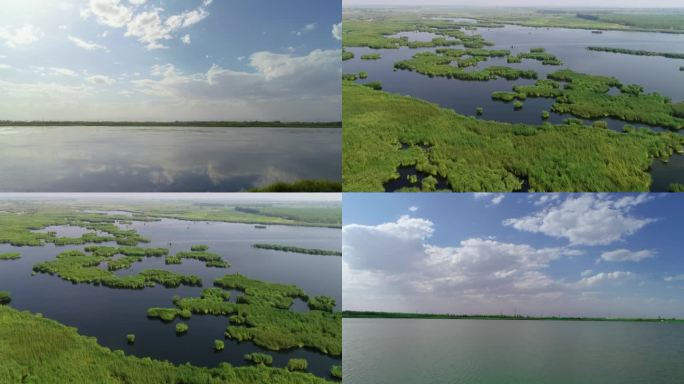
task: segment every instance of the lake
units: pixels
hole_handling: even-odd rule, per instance
[[[143,357],[147,356],[179,364],[189,362],[195,365],[214,367],[221,362],[228,362],[236,366],[245,365],[244,353],[263,352],[274,356],[274,366],[282,367],[293,357],[308,359],[310,373],[329,378],[330,365],[340,365],[340,359],[327,356],[311,349],[300,349],[276,352],[263,349],[250,342],[239,343],[226,338],[224,352],[213,352],[213,340],[222,338],[228,323],[227,317],[193,315],[187,322],[190,328],[187,334],[176,337],[175,324],[178,320],[168,323],[147,318],[146,313],[149,307],[173,307],[172,296],[198,297],[202,287],[182,287],[170,289],[160,286],[138,290],[115,289],[85,284],[74,284],[46,274],[31,276],[32,266],[37,263],[52,259],[60,252],[71,249],[81,249],[85,246],[13,247],[7,244],[0,244],[0,253],[20,252],[23,258],[12,261],[0,261],[0,287],[12,293],[11,307],[40,313],[61,323],[78,328],[81,334],[96,337],[101,345]],[[204,288],[212,286],[213,280],[226,274],[240,273],[250,278],[297,285],[310,295],[326,295],[336,298],[338,311],[341,304],[341,257],[328,257],[254,249],[252,245],[256,243],[273,243],[341,251],[341,233],[340,229],[268,225],[266,229],[257,229],[254,225],[214,222],[191,222],[167,219],[157,222],[135,223],[119,227],[134,228],[142,235],[151,239],[151,243],[139,246],[169,248],[170,254],[189,250],[191,245],[206,244],[210,251],[221,255],[233,265],[228,269],[208,268],[201,261],[184,259],[182,265],[165,265],[164,258],[145,258],[130,269],[117,271],[118,275],[133,274],[145,269],[164,269],[185,274],[193,274],[202,277]],[[73,227],[49,227],[60,235],[77,235],[78,231]],[[308,311],[306,304],[297,298],[292,310]],[[130,333],[137,335],[135,345],[127,345],[125,336]]]
[[[546,66],[535,60],[524,60],[519,64],[508,64],[505,58],[492,58],[466,70],[468,71],[498,65],[535,70],[541,80],[549,73],[562,69],[571,69],[578,72],[617,77],[624,84],[636,83],[644,86],[645,92],[657,92],[678,101],[684,100],[684,72],[679,71],[679,67],[684,65],[684,61],[659,57],[638,56],[588,51],[587,46],[603,46],[669,52],[684,52],[684,35],[640,32],[605,31],[601,34],[594,34],[589,30],[554,28],[536,28],[507,25],[503,28],[480,28],[465,33],[481,35],[496,45],[485,49],[508,49],[514,54],[528,52],[531,47],[543,47],[565,63],[561,66]],[[512,81],[501,79],[486,81],[466,81],[436,77],[432,78],[413,72],[393,69],[393,64],[398,61],[410,59],[414,54],[423,51],[435,52],[435,48],[425,48],[413,49],[402,47],[397,49],[344,48],[355,54],[354,58],[343,62],[343,73],[368,72],[368,78],[357,82],[381,81],[384,91],[413,96],[454,110],[463,115],[475,116],[477,107],[483,107],[484,112],[480,119],[502,121],[514,123],[541,124],[541,111],[550,111],[554,101],[546,98],[527,98],[521,110],[515,111],[512,104],[491,100],[491,93],[497,91],[511,91],[513,86],[534,84],[535,80],[521,79]],[[659,171],[650,173],[654,180],[652,191],[666,191],[670,183],[682,182],[681,169],[661,164],[653,167]],[[428,41],[437,35],[424,32],[403,32],[398,36],[405,36],[414,41]],[[621,132],[625,123],[642,128],[646,125],[623,122],[615,119],[602,119],[607,121],[609,129]],[[573,115],[552,113],[548,122],[559,123]],[[360,60],[360,55],[377,52],[383,57],[378,60]],[[657,131],[663,130],[659,127],[648,127]]]
[[[352,384],[416,383],[427,384],[480,383],[532,384],[541,383],[568,384],[601,383],[607,384],[650,383],[680,383],[684,373],[684,324],[661,323],[543,321],[367,319],[343,319],[343,360],[344,382]]]
[[[239,191],[268,185],[278,181],[292,182],[303,179],[341,180],[341,130],[333,128],[217,128],[169,127],[71,127],[0,127],[0,139],[2,146],[0,153],[0,191],[17,192],[222,192]]]

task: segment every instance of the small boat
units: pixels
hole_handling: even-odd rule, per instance
[[[253,227],[260,229],[264,229],[268,227],[264,225],[263,225],[256,225]]]

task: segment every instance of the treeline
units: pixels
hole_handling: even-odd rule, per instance
[[[634,55],[639,56],[657,56],[669,58],[674,59],[684,59],[684,53],[661,52],[642,50],[635,50],[622,48],[608,47],[590,46],[586,48],[591,51],[606,52],[622,54]]]
[[[255,248],[280,251],[305,254],[327,256],[342,256],[342,253],[338,251],[325,250],[321,249],[310,248],[306,248],[291,246],[275,244],[254,244],[253,247]]]
[[[516,314],[512,315],[500,314],[501,315],[483,314],[441,314],[419,313],[386,312],[366,311],[342,311],[343,318],[388,318],[411,319],[476,319],[499,320],[548,320],[571,321],[623,321],[646,322],[684,322],[684,319],[668,318],[659,317],[657,318],[623,318],[601,317],[563,316],[529,316]]]
[[[0,126],[122,126],[183,127],[259,127],[276,128],[280,127],[291,128],[341,128],[342,122],[293,122],[271,121],[176,121],[170,122],[148,121],[22,121],[0,120]]]

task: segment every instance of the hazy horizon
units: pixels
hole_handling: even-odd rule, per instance
[[[364,6],[415,6],[425,8],[433,6],[446,7],[450,6],[455,7],[480,8],[485,7],[528,7],[551,8],[575,8],[579,7],[592,8],[638,9],[675,8],[679,8],[684,9],[684,4],[678,0],[660,0],[648,1],[640,0],[627,2],[618,0],[604,0],[600,1],[582,0],[565,0],[557,1],[553,4],[549,4],[547,0],[513,0],[509,1],[501,0],[482,0],[477,2],[477,5],[473,5],[473,2],[468,0],[430,0],[426,2],[417,0],[343,0],[343,7]]]

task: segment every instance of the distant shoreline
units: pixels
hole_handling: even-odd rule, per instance
[[[13,121],[5,120],[0,122],[0,127],[17,126],[113,126],[162,127],[216,127],[247,128],[251,127],[258,128],[342,128],[342,122],[292,122],[270,121],[179,121],[167,122],[145,121]]]
[[[365,311],[342,311],[343,318],[367,318],[390,319],[436,319],[459,320],[540,320],[563,321],[603,321],[626,322],[655,322],[684,323],[684,319],[666,318],[619,318],[597,317],[535,316],[513,315],[485,315],[481,314],[469,315],[441,314],[416,313],[379,312]]]

